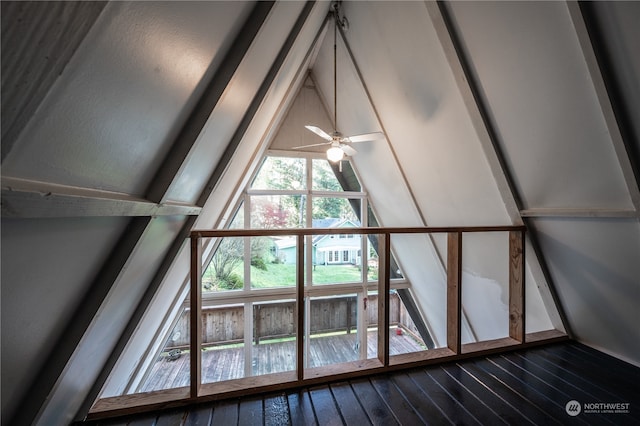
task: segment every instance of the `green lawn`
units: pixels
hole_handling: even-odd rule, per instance
[[[268,264],[266,271],[251,266],[251,280],[253,288],[263,288],[287,286],[295,286],[295,265],[275,264]],[[313,276],[313,284],[327,284],[353,282],[359,282],[361,279],[361,271],[356,266],[350,265],[318,265],[314,267]],[[377,271],[369,272],[369,279],[377,279]]]

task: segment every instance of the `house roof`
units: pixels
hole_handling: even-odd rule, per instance
[[[360,225],[347,219],[331,218],[327,218],[323,219],[312,219],[312,228],[332,228],[353,227],[357,227]],[[273,240],[279,249],[285,249],[295,247],[297,243],[297,238],[278,238]],[[322,240],[330,236],[328,235],[317,235],[312,238],[312,242],[315,246]]]

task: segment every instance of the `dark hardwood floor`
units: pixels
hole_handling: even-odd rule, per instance
[[[575,342],[566,342],[547,346],[433,366],[418,368],[291,391],[221,401],[169,411],[84,423],[94,425],[162,426],[241,425],[410,425],[430,424],[491,425],[507,424],[514,425],[590,424],[595,425],[640,425],[640,368],[636,367]],[[567,404],[582,411],[573,417],[567,411]]]

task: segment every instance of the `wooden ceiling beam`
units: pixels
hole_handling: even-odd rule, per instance
[[[168,202],[160,204],[126,194],[88,188],[76,187],[10,178],[2,178],[1,213],[4,218],[21,218],[26,219],[64,217],[106,217],[165,216],[169,215],[196,216],[200,213],[201,208],[196,206]]]

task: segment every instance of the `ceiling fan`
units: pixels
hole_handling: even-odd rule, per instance
[[[324,145],[330,145],[327,151],[327,157],[329,161],[338,162],[342,160],[345,155],[352,156],[358,152],[349,144],[354,143],[372,141],[384,138],[383,132],[374,132],[344,137],[337,129],[337,28],[339,24],[345,30],[348,26],[348,21],[344,17],[340,20],[339,13],[340,2],[336,1],[333,5],[332,13],[334,18],[334,59],[333,63],[334,79],[334,131],[330,134],[316,126],[310,125],[304,127],[324,139],[324,142],[301,146],[293,147],[293,149],[301,149],[309,147]]]

